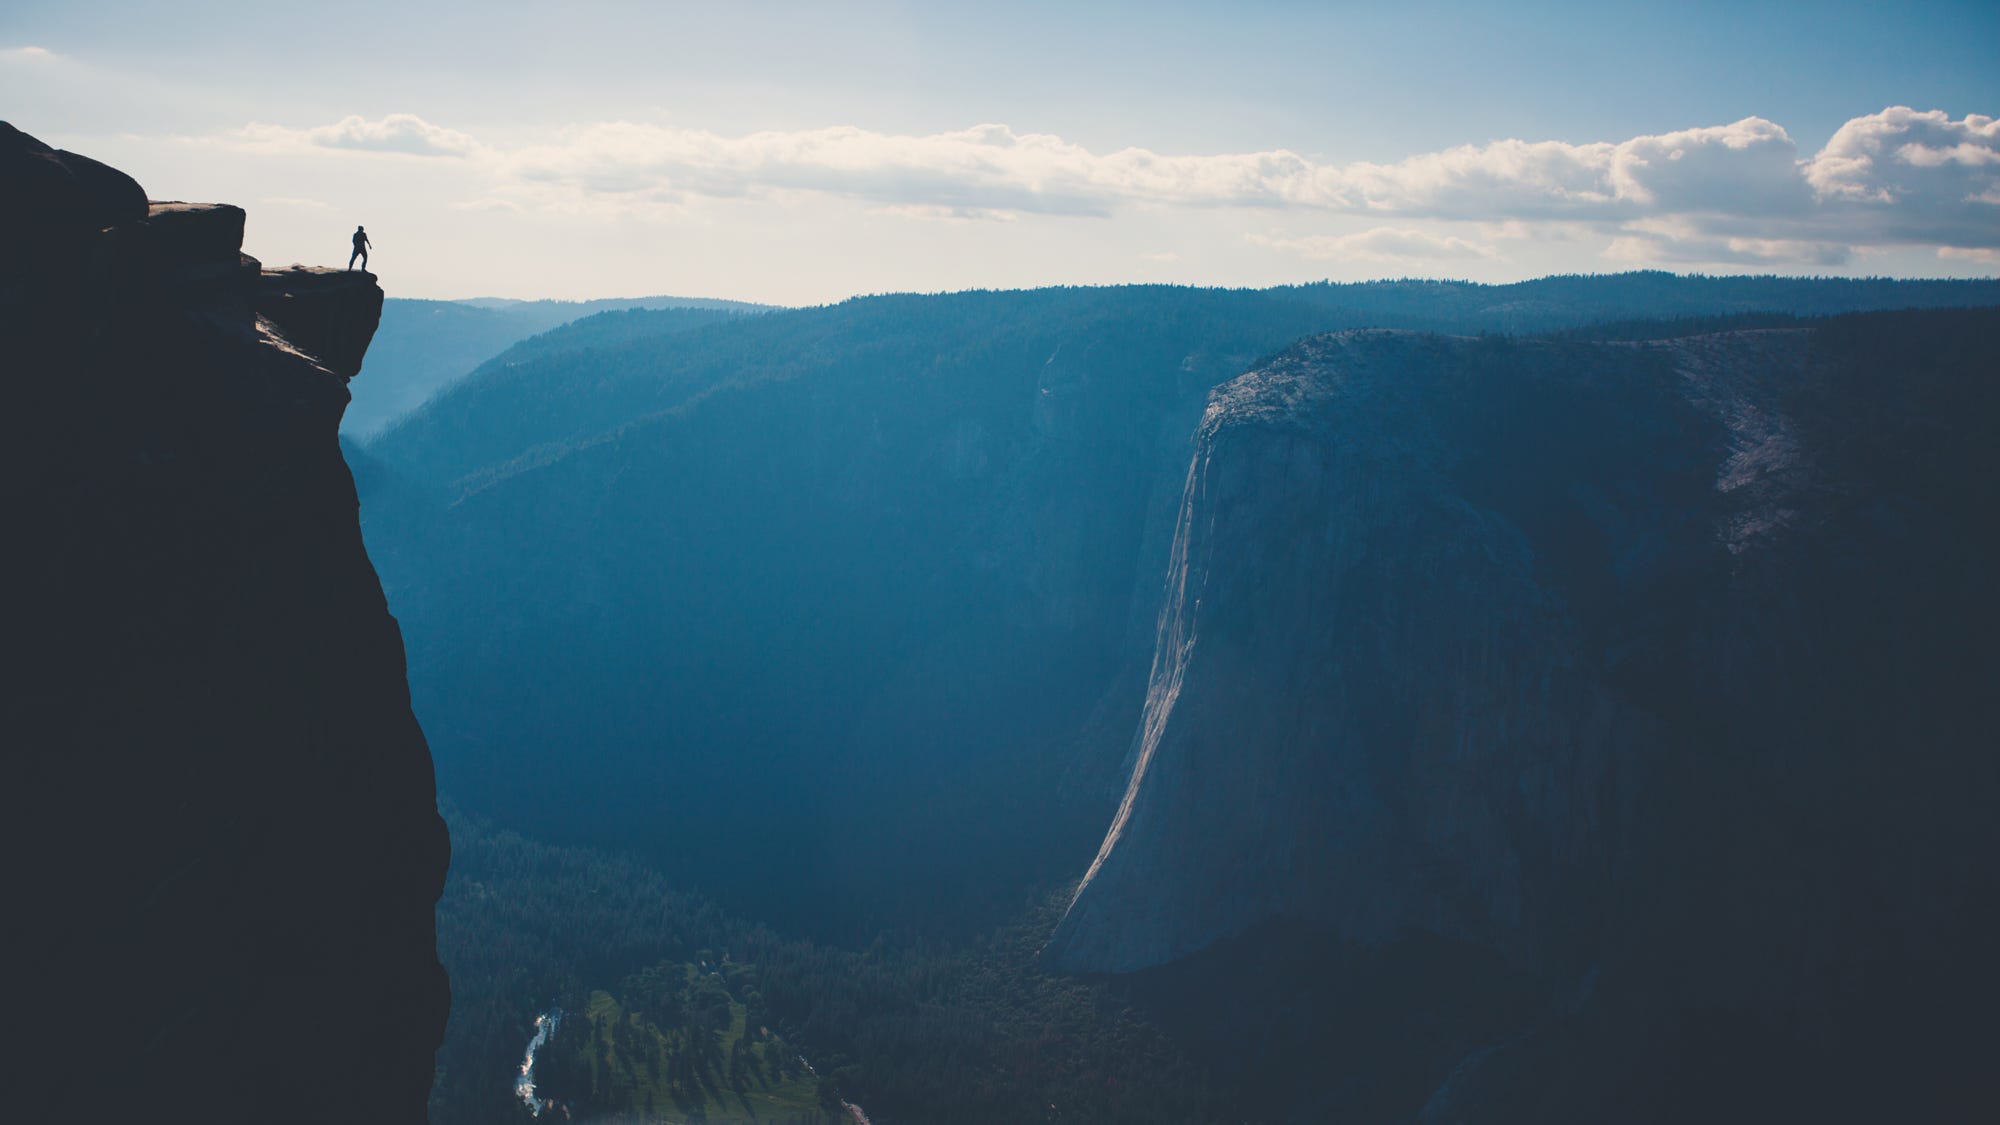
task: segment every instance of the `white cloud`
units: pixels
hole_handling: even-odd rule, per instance
[[[1427,260],[1495,259],[1499,256],[1492,248],[1455,236],[1443,235],[1412,228],[1378,227],[1365,231],[1338,236],[1320,235],[1290,237],[1280,234],[1246,236],[1249,242],[1319,260],[1357,260],[1388,263]]]
[[[1886,241],[1970,248],[2000,248],[2000,119],[1976,114],[1954,121],[1941,111],[1919,112],[1904,106],[1847,121],[1803,170],[1830,215]]]
[[[1847,264],[1855,255],[1854,247],[1840,243],[1785,239],[1765,239],[1738,237],[1709,237],[1692,233],[1673,236],[1656,233],[1642,232],[1614,237],[1604,251],[1604,256],[1615,261],[1649,264],[1781,266],[1792,267],[1832,267]]]
[[[488,196],[457,201],[449,205],[454,210],[468,212],[491,212],[517,215],[526,213],[527,208],[517,201]]]
[[[1316,175],[1327,201],[1336,208],[1409,216],[1481,220],[1568,218],[1613,221],[1650,214],[1718,209],[1761,214],[1794,210],[1809,202],[1797,169],[1797,146],[1779,125],[1754,117],[1728,125],[1638,137],[1619,143],[1578,144],[1508,140],[1420,155],[1388,165],[1367,163],[1321,169]]]
[[[46,48],[34,45],[23,45],[23,46],[0,49],[0,61],[28,61],[54,58],[54,53]]]
[[[1414,157],[1395,164],[1318,165],[1288,150],[1241,154],[1171,156],[1132,147],[1100,155],[1050,134],[1018,134],[1002,124],[923,136],[881,134],[850,126],[729,138],[705,131],[623,123],[589,126],[551,143],[518,150],[504,158],[512,174],[526,182],[612,195],[664,190],[680,195],[728,198],[781,191],[817,191],[889,203],[975,210],[1102,216],[1123,204],[1293,208],[1445,218],[1623,217],[1695,203],[1791,194],[1794,206],[1805,201],[1791,141],[1776,125],[1750,118],[1736,125],[1637,139],[1620,145],[1506,141]]]
[[[905,219],[955,223],[988,221],[1011,222],[1020,218],[1018,212],[916,203],[883,205],[870,209],[873,214]]]
[[[1856,247],[1846,242],[1783,233],[1791,228],[1765,220],[1737,219],[1723,221],[1712,213],[1698,216],[1669,216],[1634,220],[1623,224],[1604,252],[1606,257],[1617,261],[1717,265],[1723,264],[1832,267],[1845,264],[1854,257]],[[1730,233],[1739,226],[1744,233]]]
[[[1135,148],[1098,153],[1048,133],[1018,133],[999,123],[928,135],[887,134],[850,126],[726,136],[704,130],[624,122],[579,126],[546,143],[496,146],[405,113],[372,121],[356,116],[312,129],[252,124],[230,138],[235,144],[456,158],[482,175],[484,203],[572,213],[637,213],[679,219],[706,201],[788,201],[810,194],[849,198],[898,217],[956,220],[1036,215],[1106,218],[1127,207],[1233,208],[1393,218],[1400,223],[1355,234],[1269,236],[1262,243],[1312,257],[1380,260],[1495,258],[1490,246],[1408,225],[1439,220],[1473,222],[1490,231],[1585,232],[1625,260],[1836,264],[1857,248],[1886,246],[1973,249],[2000,247],[2000,120],[1895,107],[1850,121],[1810,159],[1781,126],[1763,119],[1587,144],[1509,139],[1413,156],[1393,163],[1320,164],[1288,150],[1216,155],[1168,155]]]
[[[234,141],[252,147],[285,148],[308,146],[352,151],[422,156],[465,157],[478,154],[482,147],[467,134],[432,124],[413,114],[395,113],[374,122],[353,114],[333,124],[299,130],[266,123],[251,123],[231,136]]]

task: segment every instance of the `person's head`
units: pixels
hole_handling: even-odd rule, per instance
[[[360,232],[364,230],[364,226],[357,224],[357,232]]]

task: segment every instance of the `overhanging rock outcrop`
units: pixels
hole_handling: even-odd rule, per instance
[[[294,265],[284,270],[264,270],[258,291],[257,312],[293,344],[316,358],[341,377],[351,377],[359,372],[366,347],[379,324],[384,296],[377,285],[354,285],[355,272],[324,267]]]
[[[409,706],[401,639],[360,538],[354,489],[335,434],[383,300],[371,274],[292,270],[266,275],[241,249],[245,213],[229,205],[149,202],[131,177],[0,124],[0,337],[8,379],[0,484],[11,527],[0,575],[10,599],[1,740],[9,749],[8,993],[31,1027],[15,1046],[6,1115],[27,1120],[422,1121],[449,995],[435,949],[433,908],[449,857],[426,744]]]

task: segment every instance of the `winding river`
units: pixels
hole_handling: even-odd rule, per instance
[[[538,1051],[546,1045],[556,1029],[562,1017],[561,1009],[553,1007],[548,1011],[536,1017],[535,1032],[527,1045],[524,1059],[515,1082],[515,1094],[528,1108],[533,1116],[538,1116],[552,1103],[535,1095],[534,1069]]]

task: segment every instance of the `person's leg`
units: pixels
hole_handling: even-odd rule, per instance
[[[356,260],[360,253],[358,249],[351,252],[347,269],[352,271]]]

